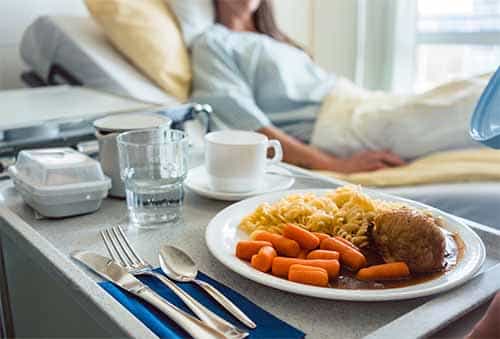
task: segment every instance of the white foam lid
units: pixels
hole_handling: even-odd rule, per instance
[[[24,190],[39,196],[55,196],[60,197],[61,195],[78,193],[87,194],[91,192],[106,191],[110,188],[110,179],[105,176],[99,163],[95,160],[70,148],[53,148],[49,149],[27,150],[20,152],[16,163],[14,166],[9,167],[9,173],[16,183],[22,185]]]

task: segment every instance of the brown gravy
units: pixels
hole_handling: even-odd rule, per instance
[[[454,268],[463,255],[465,249],[465,245],[459,235],[443,229],[442,230],[446,238],[446,251],[443,271],[421,274],[414,274],[407,279],[392,281],[361,281],[356,279],[354,273],[344,268],[342,268],[339,278],[330,283],[330,287],[344,289],[379,289],[400,288],[414,285],[426,282],[437,278],[446,274]],[[385,263],[380,255],[372,249],[367,249],[363,251],[367,259],[369,266]]]

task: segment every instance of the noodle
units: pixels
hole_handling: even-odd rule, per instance
[[[310,231],[326,233],[333,236],[340,236],[350,241],[358,247],[364,247],[369,245],[369,230],[376,215],[380,212],[399,207],[403,205],[374,200],[361,193],[360,188],[349,186],[343,186],[321,197],[315,195],[311,193],[303,194],[294,194],[287,196],[272,204],[264,203],[257,207],[255,211],[243,219],[239,225],[242,230],[249,234],[258,230],[263,230],[281,234],[283,226],[288,223],[297,225]]]

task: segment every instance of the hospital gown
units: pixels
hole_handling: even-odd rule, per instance
[[[214,110],[214,127],[218,129],[223,128],[254,130],[273,125],[304,141],[308,141],[311,135],[316,115],[319,110],[323,98],[331,92],[335,85],[335,76],[324,71],[302,50],[280,42],[262,34],[232,31],[221,25],[217,24],[196,39],[192,47],[192,64],[194,76],[192,101],[211,105]]]

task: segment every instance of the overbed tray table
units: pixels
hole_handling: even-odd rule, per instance
[[[25,205],[9,180],[0,185],[0,232],[6,264],[17,335],[35,335],[27,329],[18,327],[36,320],[32,305],[48,307],[52,299],[50,288],[39,294],[33,294],[37,299],[26,300],[22,293],[27,293],[32,285],[31,281],[22,281],[29,277],[28,273],[43,272],[61,285],[61,293],[68,294],[71,301],[96,322],[93,334],[143,338],[155,336],[150,331],[96,284],[100,279],[71,260],[70,253],[80,248],[107,254],[97,231],[126,222],[126,204],[123,200],[106,199],[100,210],[93,214],[58,220],[37,219],[31,209]],[[399,318],[440,296],[449,294],[455,298],[471,298],[471,295],[460,295],[459,290],[453,290],[442,295],[403,301],[366,303],[325,300],[291,294],[263,286],[242,277],[226,268],[210,254],[205,243],[205,227],[217,212],[230,204],[226,202],[205,199],[188,191],[186,195],[183,225],[152,230],[129,230],[129,239],[145,259],[158,266],[157,252],[160,245],[164,243],[174,244],[186,250],[195,260],[203,272],[234,289],[273,314],[305,332],[308,338],[361,338],[387,325],[399,330],[404,327]],[[467,311],[479,307],[434,335],[441,337],[463,336],[482,315],[486,307],[484,298],[477,297]],[[482,270],[487,270],[500,262],[500,230],[469,222],[486,244],[487,258]],[[311,176],[311,179],[297,179],[292,189],[311,188],[334,188],[345,183],[283,164],[294,173]],[[422,333],[401,332],[392,334],[393,338],[413,337],[427,334],[438,329],[424,327],[426,319],[442,315],[440,310],[437,314],[422,314],[412,319],[412,328],[418,328],[418,321],[422,321]],[[44,313],[42,330],[50,331],[52,323],[63,326],[57,317],[58,311],[54,310]],[[16,266],[16,271],[12,267],[16,254],[22,253],[26,261],[34,263],[32,267]],[[72,323],[75,332],[62,334],[76,336],[89,335],[84,326]],[[15,312],[23,312],[32,314],[22,316]],[[70,309],[61,313],[72,313]],[[55,317],[49,317],[52,311]],[[440,324],[440,328],[448,324]]]

